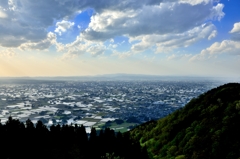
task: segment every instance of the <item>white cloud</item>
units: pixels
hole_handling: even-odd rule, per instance
[[[159,34],[157,35],[171,34],[175,33],[176,34],[185,32],[203,24],[206,20],[221,19],[224,14],[222,11],[224,5],[220,4],[213,6],[211,2],[207,3],[208,4],[202,3],[193,6],[187,3],[174,3],[167,2],[165,3],[161,3],[158,5],[150,6],[146,5],[141,7],[143,8],[136,10],[125,10],[124,12],[116,10],[117,11],[107,10],[98,14],[92,16],[91,21],[88,28],[83,33],[83,38],[90,40],[97,40],[104,41],[108,39],[113,38],[120,35],[125,35],[130,37],[134,37],[144,35]]]
[[[231,39],[235,41],[240,41],[240,22],[236,23],[235,23],[232,30],[229,32],[231,35]]]
[[[63,20],[61,22],[57,22],[56,25],[57,28],[56,28],[54,32],[59,33],[57,34],[62,35],[63,32],[67,32],[66,31],[74,26],[74,22],[71,22]]]
[[[219,22],[225,15],[225,13],[223,11],[224,5],[220,3],[216,4],[218,5],[212,7],[211,9],[211,13],[209,17],[209,19],[215,20],[216,18]]]
[[[217,35],[217,31],[215,30],[213,30],[211,34],[208,36],[208,40],[210,40],[216,37]]]
[[[216,42],[214,43],[209,47],[201,51],[201,53],[194,56],[189,60],[191,61],[202,60],[210,58],[215,57],[220,54],[235,55],[240,55],[240,22],[236,23],[235,23],[232,30],[228,33],[231,33],[232,35],[232,40],[224,40],[221,42]]]
[[[210,54],[219,54],[223,53],[230,54],[240,54],[240,45],[239,45],[240,43],[238,42],[233,41],[229,40],[223,40],[225,41],[220,42],[222,43],[216,42],[213,44],[208,48],[202,51],[205,55],[206,53]]]
[[[60,52],[64,52],[64,53],[61,59],[64,60],[72,59],[82,54],[86,53],[86,51],[91,45],[91,43],[82,39],[83,38],[78,37],[77,40],[72,43],[64,45],[60,45],[60,48],[58,48],[59,53]]]
[[[60,52],[64,52],[63,56],[62,57],[63,60],[76,58],[77,57],[80,55],[87,53],[91,54],[92,56],[96,56],[104,54],[105,50],[107,49],[105,45],[102,43],[97,43],[86,40],[80,37],[78,37],[74,42],[65,45],[61,44],[59,45],[57,42],[58,51]]]
[[[22,50],[44,50],[48,49],[51,45],[57,44],[56,39],[56,35],[54,33],[50,32],[49,34],[48,32],[47,38],[41,41],[34,43],[35,42],[31,43],[25,43],[21,44],[19,48]]]
[[[236,23],[235,22],[233,29],[229,32],[232,33],[240,33],[240,22]]]
[[[192,29],[183,33],[177,34],[171,34],[159,35],[153,34],[155,35],[149,35],[138,37],[134,39],[131,39],[131,41],[138,40],[140,40],[140,42],[135,44],[131,48],[133,52],[140,52],[145,50],[153,46],[157,47],[156,53],[167,52],[180,47],[187,47],[192,44],[203,39],[209,39],[209,37],[213,38],[216,33],[215,26],[212,24],[207,24],[200,26]]]
[[[212,1],[210,0],[181,0],[178,2],[183,3],[187,3],[193,5],[201,4],[202,3],[206,4]]]
[[[128,52],[130,51],[126,52],[122,52],[114,51],[113,52],[111,56],[116,56],[121,59],[123,59],[129,57],[133,55],[133,53]]]
[[[96,44],[98,45],[93,45],[89,47],[86,51],[87,52],[94,56],[97,56],[103,54],[106,49],[106,47],[102,44]]]
[[[214,43],[209,47],[201,51],[201,53],[194,56],[190,59],[190,61],[201,60],[202,60],[210,58],[215,57],[220,54],[236,55],[240,55],[240,42],[229,40],[225,40],[221,42],[216,42]]]

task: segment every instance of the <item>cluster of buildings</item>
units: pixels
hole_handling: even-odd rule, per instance
[[[143,123],[147,121],[161,118],[182,107],[192,99],[212,88],[217,86],[218,84],[211,81],[193,82],[195,81],[89,81],[85,82],[73,81],[37,81],[39,82],[15,84],[0,84],[0,119],[2,123],[7,122],[9,115],[24,122],[28,119],[31,119],[34,124],[40,119],[45,124],[49,126],[53,124],[83,124],[89,132],[92,126],[99,127],[103,126],[106,122],[120,119],[127,123],[138,124]],[[122,125],[118,127],[123,128]]]

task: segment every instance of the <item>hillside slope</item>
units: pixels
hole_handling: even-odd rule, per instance
[[[151,158],[182,159],[186,158],[197,159],[206,159],[223,158],[232,159],[240,157],[240,84],[234,83],[230,83],[211,90],[207,92],[195,99],[194,99],[183,108],[156,122],[150,122],[139,126],[131,131],[130,134],[135,140],[139,140],[142,146],[146,147]]]

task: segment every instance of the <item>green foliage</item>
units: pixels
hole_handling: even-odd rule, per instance
[[[175,159],[185,159],[187,158],[183,155],[178,155],[180,156],[175,157]]]
[[[209,158],[213,159],[220,158],[239,158],[240,150],[240,128],[239,130],[240,122],[240,84],[234,83],[230,83],[211,90],[194,99],[183,108],[156,122],[138,126],[130,132],[131,136],[136,140],[140,141],[141,145],[146,145],[149,155],[153,158],[164,158],[187,159],[189,158],[194,159]]]

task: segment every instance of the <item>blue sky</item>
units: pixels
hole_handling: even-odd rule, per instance
[[[236,0],[146,0],[139,1],[135,0],[116,0],[112,1],[102,0],[43,0],[36,2],[29,0],[0,0],[0,76],[75,76],[109,74],[121,73],[134,74],[169,75],[191,76],[236,77],[240,77],[240,1]]]

